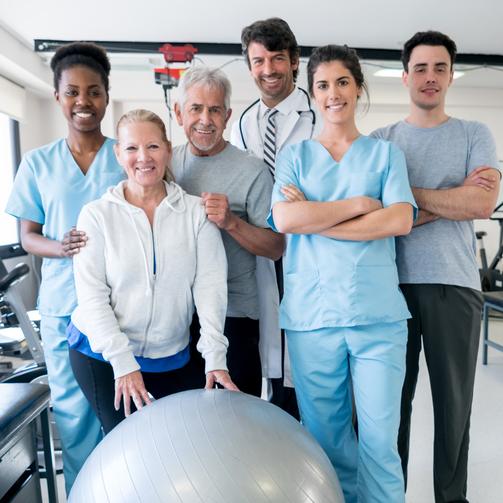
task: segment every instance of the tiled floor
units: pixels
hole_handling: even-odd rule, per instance
[[[477,372],[472,418],[469,470],[468,493],[469,500],[473,503],[503,503],[503,353],[489,349],[489,365],[483,366],[479,357]],[[425,365],[423,360],[414,405],[410,456],[409,485],[406,503],[433,503],[432,471],[433,419],[429,386]],[[490,336],[503,344],[503,320],[491,321]],[[60,502],[64,502],[63,480],[59,475],[60,493]]]

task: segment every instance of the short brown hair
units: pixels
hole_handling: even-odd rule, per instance
[[[287,22],[280,18],[275,17],[264,20],[259,20],[244,28],[241,34],[242,50],[247,62],[249,68],[251,68],[250,61],[248,55],[248,48],[251,42],[256,42],[261,44],[269,51],[277,51],[288,50],[291,63],[298,61],[300,54],[300,49],[294,35]],[[298,68],[293,71],[293,78],[295,82],[298,74]]]

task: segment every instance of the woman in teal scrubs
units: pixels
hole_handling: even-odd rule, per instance
[[[310,92],[324,121],[323,129],[318,138],[285,148],[276,163],[276,176],[269,222],[273,229],[287,234],[288,243],[284,264],[284,295],[281,306],[281,325],[286,331],[294,381],[303,423],[325,449],[338,474],[347,503],[362,502],[405,502],[403,478],[397,448],[401,390],[404,378],[408,309],[398,286],[394,237],[410,232],[415,204],[408,181],[404,154],[391,143],[360,135],[355,123],[355,113],[360,95],[367,90],[356,52],[344,46],[328,46],[315,49],[308,63],[308,80]],[[359,431],[358,441],[352,423],[351,381],[353,386]]]
[[[102,437],[100,424],[74,378],[69,359],[65,331],[76,304],[73,275],[72,258],[86,242],[87,237],[74,228],[83,205],[100,197],[108,187],[116,184],[124,178],[124,172],[116,160],[113,150],[114,141],[101,133],[101,124],[109,100],[108,96],[110,64],[104,50],[94,44],[74,43],[61,47],[50,62],[54,75],[55,97],[68,124],[68,136],[28,153],[24,156],[18,171],[6,211],[21,220],[21,239],[23,248],[30,253],[43,257],[42,274],[38,306],[41,316],[41,331],[48,374],[53,410],[62,444],[65,482],[68,493],[81,466]]]

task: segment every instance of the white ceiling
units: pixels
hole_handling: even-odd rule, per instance
[[[32,47],[33,38],[73,40],[80,39],[116,41],[170,41],[239,43],[241,27],[258,19],[274,16],[282,17],[289,23],[301,45],[320,45],[328,43],[344,43],[356,47],[399,49],[404,41],[417,30],[436,29],[448,33],[458,44],[459,52],[498,54],[503,53],[503,2],[499,0],[383,0],[319,1],[314,3],[297,0],[256,0],[244,2],[220,0],[164,0],[122,1],[87,0],[83,2],[70,2],[66,0],[24,0],[20,1],[4,0],[0,3],[0,21]]]
[[[297,0],[256,0],[245,2],[188,0],[99,1],[71,2],[67,0],[1,0],[0,5],[0,26],[27,48],[33,50],[33,39],[169,42],[239,43],[242,27],[256,20],[274,16],[282,17],[289,23],[300,44],[313,46],[331,43],[346,43],[350,46],[363,48],[400,49],[404,41],[418,30],[435,29],[449,34],[457,43],[459,52],[466,53],[503,54],[503,0],[426,0],[413,2],[409,0],[382,0],[320,1],[313,3]],[[153,81],[152,67],[162,65],[162,59],[154,55],[112,55],[112,83],[114,97],[136,94],[135,99],[141,99],[153,89],[144,83]],[[455,83],[459,87],[487,87],[503,89],[503,70],[464,68],[469,71]],[[243,61],[235,61],[225,68],[235,87],[242,88],[242,95],[256,94]],[[380,79],[373,77],[374,66],[365,65],[371,88],[374,83],[396,85],[398,79]],[[208,64],[219,66],[230,61],[231,57],[205,56],[201,58]],[[36,56],[47,60],[50,54]],[[0,43],[0,64],[2,55],[2,48]]]

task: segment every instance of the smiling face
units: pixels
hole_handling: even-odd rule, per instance
[[[341,125],[349,123],[354,123],[354,119],[357,101],[361,91],[351,73],[340,60],[334,60],[329,62],[319,64],[313,76],[313,82],[312,93],[318,109],[324,119],[325,123],[337,125]]]
[[[62,72],[58,88],[55,92],[55,97],[61,108],[70,128],[81,133],[92,132],[100,129],[100,125],[105,113],[108,102],[108,96],[100,74],[85,66],[78,65],[66,69]]]
[[[424,110],[432,110],[439,107],[443,108],[445,103],[445,97],[448,89],[452,81],[453,76],[450,56],[447,50],[444,46],[438,46],[418,45],[412,51],[408,65],[408,72],[403,72],[403,82],[408,87],[411,100],[414,106]]]
[[[175,103],[175,112],[178,124],[182,126],[189,142],[192,153],[199,156],[211,156],[221,151],[225,146],[223,134],[232,111],[226,109],[224,92],[222,88],[202,84],[194,85],[186,90],[185,100],[183,104]]]
[[[128,179],[128,186],[135,185],[145,188],[154,187],[161,184],[171,157],[171,144],[163,139],[163,135],[159,127],[152,122],[127,122],[118,129],[118,142],[114,147],[118,162],[125,169]]]
[[[266,105],[272,108],[285,99],[294,90],[294,80],[293,73],[298,67],[298,61],[292,61],[288,50],[286,49],[279,51],[268,51],[262,43],[252,42],[247,49],[250,66],[250,70],[256,84],[260,91],[262,99]]]

